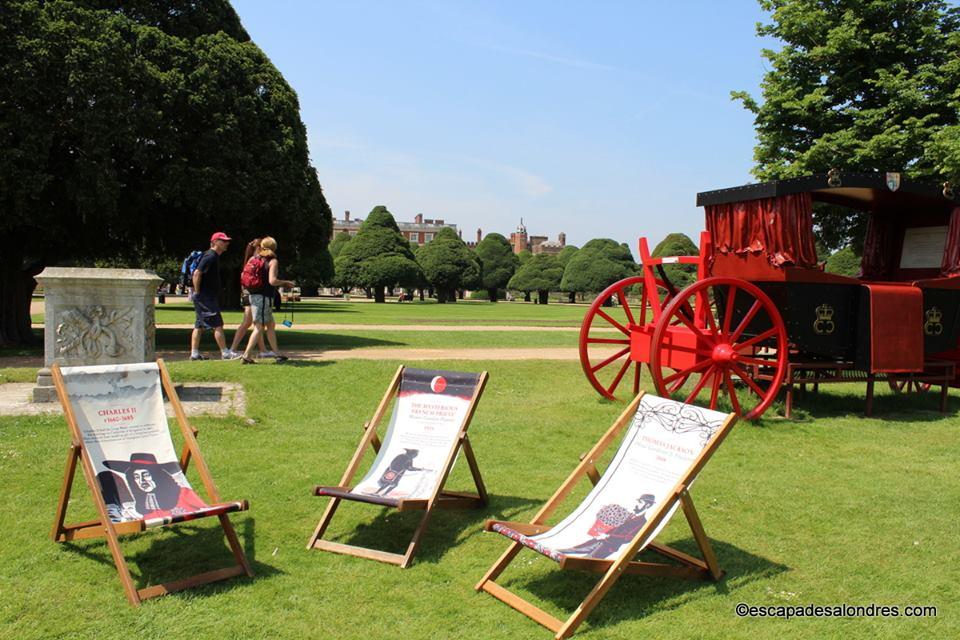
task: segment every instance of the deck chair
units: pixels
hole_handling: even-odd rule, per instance
[[[331,497],[330,501],[307,545],[307,549],[318,549],[367,558],[398,565],[403,569],[409,566],[424,534],[434,508],[475,508],[485,506],[488,500],[482,477],[467,435],[467,431],[488,378],[486,371],[479,374],[408,368],[400,365],[369,423],[365,423],[361,441],[338,486],[316,486],[313,495]],[[404,555],[324,540],[322,537],[342,499],[393,508],[399,511],[424,510],[423,515]],[[476,487],[476,494],[445,490],[444,485],[462,447]],[[378,454],[366,475],[354,485],[353,480],[368,446]],[[377,428],[395,396],[395,407],[382,443],[377,434]]]
[[[132,605],[139,606],[142,600],[207,583],[253,573],[227,514],[248,509],[248,502],[221,502],[219,494],[197,444],[197,431],[189,424],[163,361],[158,359],[155,363],[69,367],[52,366],[52,376],[72,437],[52,534],[53,541],[60,542],[105,536],[127,598]],[[162,584],[139,589],[135,587],[120,545],[119,536],[208,516],[217,516],[236,562],[233,566]],[[78,460],[98,513],[98,519],[74,524],[64,524]],[[178,459],[170,434],[161,392],[161,383],[169,399],[184,438],[184,447]],[[207,495],[213,504],[207,504],[192,488],[185,475],[191,458],[195,464]]]
[[[475,586],[555,632],[557,639],[570,637],[623,573],[716,580],[723,576],[688,491],[695,478],[735,423],[736,414],[725,414],[642,393],[635,398],[530,523],[487,521],[485,528],[515,541]],[[557,562],[562,569],[576,569],[604,575],[567,621],[561,621],[494,582],[523,548],[529,548]],[[683,511],[702,555],[701,559],[653,541],[679,506]],[[544,523],[584,476],[595,486],[575,510],[553,527]],[[629,423],[621,444],[602,477],[596,466],[598,458]],[[645,547],[670,559],[675,563],[643,562],[633,559]]]

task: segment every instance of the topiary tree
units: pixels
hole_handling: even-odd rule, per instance
[[[444,227],[436,235],[433,240],[422,246],[417,253],[417,259],[427,282],[436,290],[438,303],[456,302],[458,290],[476,287],[481,283],[481,266],[479,261],[453,229]]]
[[[693,256],[699,254],[699,249],[688,236],[682,233],[670,233],[654,248],[650,257],[677,256]],[[668,264],[663,266],[668,279],[678,291],[693,283],[696,279],[697,265]]]
[[[206,248],[211,232],[222,229],[240,240],[221,260],[230,300],[240,301],[238,280],[243,240],[269,233],[278,240],[285,271],[302,281],[321,282],[332,269],[327,248],[332,216],[308,157],[305,128],[300,118],[297,96],[262,51],[251,42],[227,0],[192,2],[184,0],[103,0],[67,1],[6,0],[0,8],[0,140],[0,234],[5,240],[0,256],[0,346],[31,342],[29,307],[35,274],[48,264],[88,264],[101,259],[136,267],[181,258],[195,248]]]
[[[559,263],[565,268],[570,259],[576,254],[579,249],[573,245],[566,245],[557,256]],[[573,304],[576,300],[576,292],[568,292],[568,302]]]
[[[480,261],[482,269],[482,287],[486,289],[490,302],[496,302],[498,298],[498,290],[506,287],[519,266],[519,260],[512,250],[510,243],[503,235],[496,233],[490,233],[477,244],[475,251]]]
[[[610,239],[595,239],[586,243],[567,263],[560,286],[560,290],[576,293],[599,293],[612,284],[620,280],[636,274],[638,270],[628,246]]]
[[[334,262],[338,286],[346,288],[363,287],[372,289],[376,303],[385,303],[385,287],[406,286],[415,286],[423,276],[408,242],[402,235],[395,220],[386,207],[381,205],[374,208],[364,221],[356,235],[340,249],[338,256]]]
[[[564,270],[556,256],[545,254],[536,254],[520,267],[508,283],[509,288],[526,292],[537,291],[539,304],[547,304],[550,291],[554,291],[559,289]]]
[[[826,262],[825,269],[828,272],[851,277],[856,277],[860,274],[861,261],[861,257],[856,254],[852,247],[848,246],[836,252],[829,257]]]

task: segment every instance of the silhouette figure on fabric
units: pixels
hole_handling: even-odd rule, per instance
[[[381,476],[378,480],[379,487],[374,493],[374,495],[387,496],[397,487],[406,472],[425,471],[426,469],[418,468],[413,466],[413,460],[419,454],[419,449],[413,449],[405,448],[404,453],[396,456],[390,463],[388,468]]]
[[[602,507],[597,513],[595,522],[588,532],[590,539],[571,548],[558,550],[562,554],[583,556],[591,558],[604,559],[615,553],[624,545],[630,542],[647,522],[645,512],[655,503],[655,497],[651,494],[645,494],[637,499],[637,504],[632,510],[617,504],[609,504]]]
[[[178,462],[157,463],[155,455],[147,453],[132,453],[129,462],[109,460],[103,462],[104,466],[124,475],[129,492],[133,497],[136,511],[144,518],[153,518],[183,515],[209,506],[188,486],[183,486],[174,479],[173,474],[182,472]],[[102,489],[106,492],[104,479],[98,476]],[[119,484],[113,491],[118,489]]]

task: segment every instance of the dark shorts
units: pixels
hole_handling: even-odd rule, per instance
[[[195,310],[195,328],[204,329],[214,329],[223,326],[223,321],[219,306],[215,301],[198,298],[195,297],[193,302]]]

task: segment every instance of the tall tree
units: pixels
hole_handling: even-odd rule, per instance
[[[88,263],[104,258],[138,267],[204,247],[211,233],[220,228],[241,239],[269,234],[278,239],[286,268],[299,279],[320,281],[332,267],[326,248],[332,218],[307,152],[306,135],[296,95],[266,56],[251,42],[227,0],[190,1],[7,0],[0,5],[0,133],[0,231],[6,242],[0,257],[0,344],[21,344],[31,341],[29,307],[35,276],[45,265]],[[226,269],[239,269],[240,251],[230,251],[223,257]],[[238,289],[236,277],[226,280]]]
[[[595,239],[586,243],[567,263],[560,286],[562,291],[581,293],[598,293],[615,282],[633,275],[637,272],[637,266],[627,245],[610,239]]]
[[[492,233],[484,237],[477,245],[475,250],[482,266],[482,285],[487,291],[490,302],[497,302],[499,290],[505,288],[519,265],[519,261],[509,242],[502,234]]]
[[[479,286],[481,282],[481,266],[479,261],[453,229],[443,227],[433,239],[418,250],[417,258],[426,280],[436,291],[438,303],[455,302],[457,298],[457,290]]]
[[[786,178],[836,169],[855,171],[903,171],[917,179],[958,180],[960,166],[960,9],[940,0],[758,0],[761,7],[772,14],[770,24],[757,24],[758,36],[778,38],[784,44],[780,50],[762,50],[770,66],[761,84],[762,104],[742,90],[731,94],[754,114],[757,134],[754,175],[763,180]],[[821,241],[833,251],[863,237],[863,217],[832,207],[817,207],[815,221]]]
[[[394,218],[384,205],[374,207],[363,223],[355,237],[340,250],[335,262],[338,286],[349,288],[355,286],[373,289],[375,302],[385,303],[385,287],[414,286],[420,281],[422,274],[407,240],[402,235]]]
[[[564,270],[556,256],[547,254],[536,254],[521,266],[510,280],[508,288],[528,292],[536,291],[538,295],[539,304],[548,304],[550,291],[555,291],[559,289]]]

